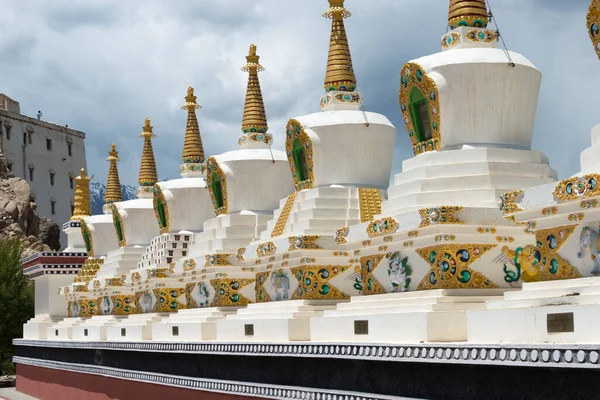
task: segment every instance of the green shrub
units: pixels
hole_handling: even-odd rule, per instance
[[[23,248],[19,238],[0,238],[0,369],[0,375],[11,375],[15,373],[15,369],[12,359],[15,353],[12,343],[12,339],[22,337],[23,324],[34,316],[34,305],[35,301],[34,284],[23,274],[21,262]]]

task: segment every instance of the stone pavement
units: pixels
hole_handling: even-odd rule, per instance
[[[16,388],[12,387],[8,387],[10,388],[0,388],[0,400],[36,400],[36,398],[27,395],[16,391]]]

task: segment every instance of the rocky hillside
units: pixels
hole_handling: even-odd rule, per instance
[[[104,197],[106,189],[106,185],[98,182],[90,182],[90,195],[91,211],[93,215],[102,214],[103,212],[104,201]],[[125,185],[121,185],[122,195],[124,201],[138,198],[137,197],[136,192],[137,188],[133,186]]]
[[[16,236],[21,238],[25,248],[24,257],[43,251],[58,251],[60,247],[60,227],[50,219],[38,216],[36,204],[31,201],[31,189],[29,184],[25,179],[14,177],[8,170],[3,156],[0,152],[0,237],[12,237]]]

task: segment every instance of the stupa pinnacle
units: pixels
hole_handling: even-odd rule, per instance
[[[106,204],[122,201],[122,195],[120,181],[118,172],[117,163],[120,160],[118,156],[118,152],[116,149],[116,145],[113,143],[109,152],[109,156],[105,161],[109,161],[110,165],[108,175],[104,200]]]
[[[248,56],[246,56],[247,63],[241,70],[249,73],[242,124],[241,130],[245,133],[238,139],[238,145],[243,148],[250,147],[257,148],[272,144],[272,135],[267,134],[268,129],[267,120],[260,84],[258,76],[258,72],[264,71],[264,69],[259,63],[260,58],[256,53],[257,48],[253,43],[250,47]]]
[[[139,136],[144,138],[144,144],[138,182],[141,187],[152,188],[153,186],[158,180],[156,165],[151,139],[156,137],[150,124],[150,120],[147,116],[145,120],[145,124],[143,128],[143,131]]]
[[[205,160],[204,152],[198,123],[196,115],[196,111],[202,108],[196,101],[197,98],[194,94],[194,87],[188,87],[187,94],[185,98],[186,102],[181,108],[183,110],[187,110],[188,114],[187,119],[186,130],[182,158],[184,163],[190,163],[199,164],[204,162]]]
[[[83,218],[91,215],[90,194],[89,183],[91,178],[87,176],[84,168],[82,168],[79,176],[75,178],[74,212],[70,220],[79,220]]]
[[[326,91],[355,91],[356,87],[356,79],[353,68],[350,50],[343,20],[351,16],[350,12],[344,8],[344,0],[329,0],[330,8],[322,15],[332,20],[332,25],[327,66],[324,85]]]

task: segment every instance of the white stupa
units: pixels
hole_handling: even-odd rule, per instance
[[[496,208],[500,194],[504,192],[556,181],[557,174],[548,164],[548,159],[540,152],[530,150],[542,74],[532,63],[520,54],[497,48],[498,38],[496,31],[488,29],[488,14],[484,0],[469,1],[451,0],[448,20],[449,32],[442,37],[442,52],[427,56],[408,62],[401,70],[400,107],[416,157],[403,161],[403,172],[396,175],[388,193],[389,199],[383,206],[383,214],[390,215],[443,204]]]

